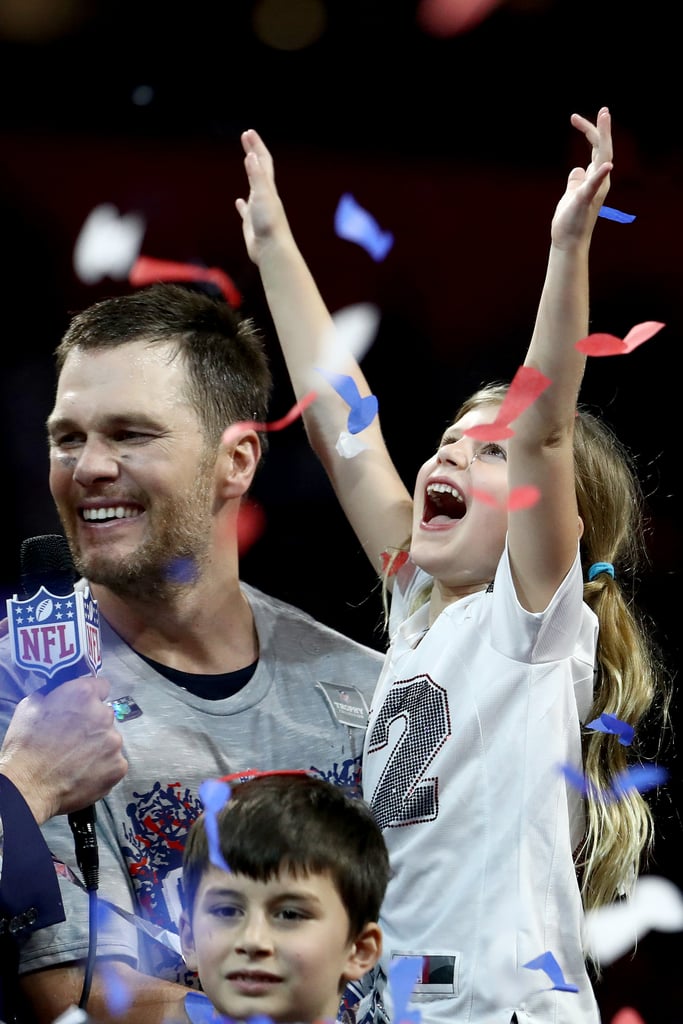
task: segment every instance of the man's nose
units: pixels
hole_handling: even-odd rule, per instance
[[[98,439],[88,439],[82,447],[77,457],[74,472],[74,479],[83,486],[90,486],[94,482],[101,479],[109,480],[115,478],[119,471],[118,460],[108,444]]]

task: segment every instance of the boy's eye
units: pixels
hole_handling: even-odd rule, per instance
[[[209,913],[213,916],[215,916],[219,918],[230,919],[237,917],[241,912],[238,907],[231,905],[216,905],[210,909]]]
[[[294,921],[307,919],[309,915],[299,908],[289,907],[284,907],[277,912],[277,916],[286,921]]]

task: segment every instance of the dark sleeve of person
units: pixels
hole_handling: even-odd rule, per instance
[[[0,774],[0,816],[3,822],[3,853],[0,880],[0,934],[8,932],[20,940],[34,930],[63,921],[65,917],[53,859],[38,825],[24,799],[9,779]]]
[[[0,1021],[13,1019],[3,995],[9,998],[16,989],[16,975],[19,945],[33,931],[65,920],[59,884],[52,857],[39,827],[21,794],[8,778],[0,773],[0,815],[3,825],[3,847],[0,880]]]

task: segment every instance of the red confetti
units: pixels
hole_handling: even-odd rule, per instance
[[[240,307],[242,300],[241,294],[230,277],[221,268],[205,268],[194,265],[158,259],[140,255],[129,272],[129,283],[135,287],[142,287],[160,281],[205,281],[216,285],[232,307],[236,309]]]
[[[509,494],[506,502],[503,506],[497,501],[493,495],[488,492],[476,489],[472,489],[472,497],[476,500],[493,507],[503,507],[508,511],[516,511],[531,507],[539,501],[540,497],[540,491],[535,485],[523,485],[512,490]]]
[[[311,391],[293,406],[285,416],[278,420],[270,422],[246,421],[237,422],[226,428],[222,436],[222,443],[227,446],[236,437],[245,430],[268,431],[278,431],[288,426],[300,416],[305,408],[309,406],[317,397],[317,392]]]
[[[611,1024],[645,1024],[645,1022],[638,1012],[634,1009],[630,1007],[624,1007],[618,1011],[612,1019]]]
[[[239,557],[243,556],[260,538],[266,530],[266,516],[262,507],[252,499],[243,499],[240,507],[237,524],[237,540]]]
[[[465,430],[464,434],[477,440],[488,441],[509,438],[514,433],[507,425],[517,418],[551,383],[550,379],[532,367],[520,366],[515,375],[494,421],[489,424],[484,424]]]
[[[383,551],[381,554],[382,564],[382,570],[385,574],[390,563],[392,564],[387,576],[394,576],[409,558],[409,551],[403,550],[398,552]]]
[[[605,356],[625,354],[630,352],[650,338],[665,326],[663,322],[647,321],[632,327],[623,340],[614,335],[606,333],[596,333],[588,336],[577,342],[575,347],[580,351],[589,356]]]
[[[482,22],[493,9],[499,5],[500,0],[422,0],[417,12],[417,23],[425,32],[438,37],[448,37],[467,31]]]

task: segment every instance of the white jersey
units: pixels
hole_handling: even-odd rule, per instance
[[[584,832],[582,797],[567,783],[561,765],[582,772],[581,725],[591,707],[598,620],[583,600],[579,556],[544,613],[525,612],[516,599],[506,550],[498,567],[493,588],[463,598],[444,609],[429,630],[427,605],[398,626],[417,590],[429,579],[409,561],[398,574],[392,602],[391,645],[373,701],[364,749],[363,788],[388,844],[393,872],[382,914],[385,974],[395,957],[415,957],[415,986],[411,1006],[421,1012],[421,1024],[509,1024],[515,1013],[519,1024],[590,1024],[600,1017],[586,968],[581,940],[583,913],[572,854]],[[579,991],[558,991],[544,970],[524,965],[549,963],[548,954],[557,962],[565,982]]]

